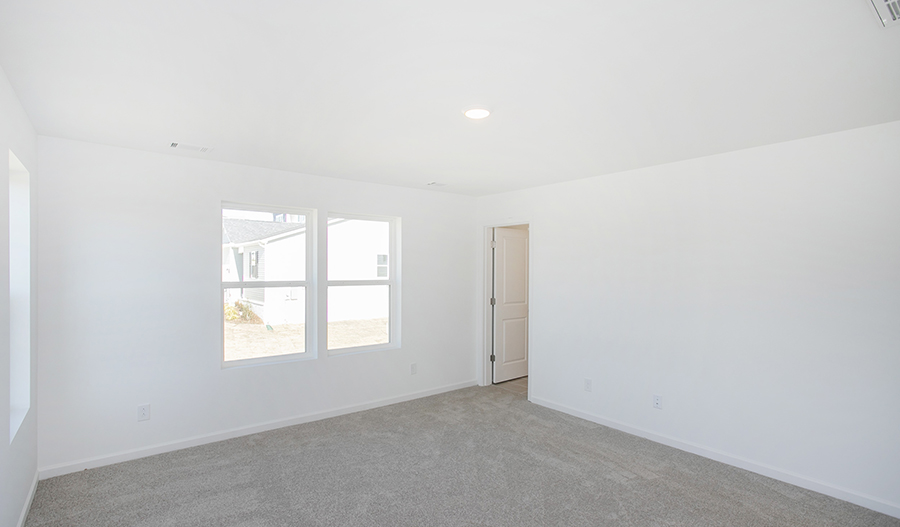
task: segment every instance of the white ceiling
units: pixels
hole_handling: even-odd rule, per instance
[[[168,153],[173,140],[214,147],[213,152],[179,154],[312,174],[422,188],[431,180],[447,184],[435,190],[484,195],[779,142],[900,119],[900,28],[883,28],[868,0],[759,0],[755,2],[684,0],[676,2],[487,0],[446,2],[398,1],[155,0],[149,3],[114,0],[0,0],[0,62],[40,134]],[[468,121],[460,112],[474,104],[487,105],[494,113],[483,121]]]

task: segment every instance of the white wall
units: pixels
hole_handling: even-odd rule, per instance
[[[252,428],[469,383],[476,377],[471,351],[481,313],[472,311],[472,291],[480,291],[480,226],[530,222],[532,256],[531,400],[847,499],[900,516],[900,405],[900,215],[899,122],[831,135],[479,199],[330,179],[47,138],[40,139],[39,284],[39,466],[47,476],[216,438]],[[227,370],[220,367],[220,203],[224,200],[402,217],[403,349]],[[22,500],[29,484],[3,466],[3,500],[14,490]],[[136,406],[151,403],[151,421],[136,422]],[[651,395],[663,395],[664,410],[651,408]],[[583,392],[583,378],[593,379],[593,392]],[[418,362],[418,376],[408,375],[411,362]],[[0,449],[7,465],[15,457]]]
[[[9,212],[8,208],[9,174],[8,151],[12,151],[28,171],[33,187],[37,174],[37,139],[33,128],[8,81],[4,71],[0,70],[0,205],[0,278],[0,327],[0,424],[0,491],[0,526],[7,527],[18,525],[24,510],[30,502],[37,473],[37,449],[36,396],[34,342],[35,331],[32,323],[31,398],[30,408],[13,440],[9,441],[10,382],[9,267],[8,249],[9,245]],[[36,196],[32,190],[32,219],[36,217]],[[32,271],[35,265],[35,237],[32,238]],[[31,308],[33,321],[36,307],[32,301]],[[32,300],[36,289],[32,285]],[[32,284],[36,275],[32,272]]]
[[[900,243],[900,122],[478,199],[480,226],[525,220],[531,223],[532,272],[530,393],[532,400],[900,516]],[[663,396],[663,410],[651,408],[652,394]],[[593,379],[593,392],[583,391],[583,378]]]
[[[473,347],[475,321],[470,307],[476,255],[471,237],[475,200],[467,197],[310,176],[42,137],[39,141],[41,180],[39,295],[40,304],[39,393],[39,466],[43,477],[222,437],[259,425],[263,427],[382,401],[474,383]],[[315,208],[322,214],[331,211],[402,217],[402,348],[289,363],[221,369],[221,201]],[[151,404],[151,420],[137,423],[137,405]],[[418,364],[418,375],[409,375],[412,362]]]

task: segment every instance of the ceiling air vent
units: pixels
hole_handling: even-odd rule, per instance
[[[185,143],[173,142],[170,145],[171,148],[177,149],[181,151],[189,151],[205,153],[210,151],[214,148]]]
[[[885,27],[889,27],[900,26],[900,0],[871,0],[872,4],[875,8],[878,15]]]

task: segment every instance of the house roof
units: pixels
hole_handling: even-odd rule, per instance
[[[305,224],[266,221],[231,218],[223,218],[223,244],[244,244],[252,242],[265,240],[271,238],[296,231],[300,232],[305,231]]]

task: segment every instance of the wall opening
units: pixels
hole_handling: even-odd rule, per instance
[[[528,344],[530,332],[528,327],[529,267],[529,224],[520,224],[485,226],[485,290],[483,378],[483,386],[528,376],[530,369],[528,365]],[[519,250],[513,250],[504,240],[512,242]],[[498,238],[500,231],[507,232]],[[498,272],[502,273],[503,278],[498,278]],[[523,236],[512,236],[518,232]],[[498,327],[503,327],[504,331],[498,331]]]
[[[11,150],[9,156],[9,266],[10,384],[10,444],[20,428],[31,405],[31,305],[31,294],[30,251],[31,247],[30,196],[30,177],[28,171]]]

